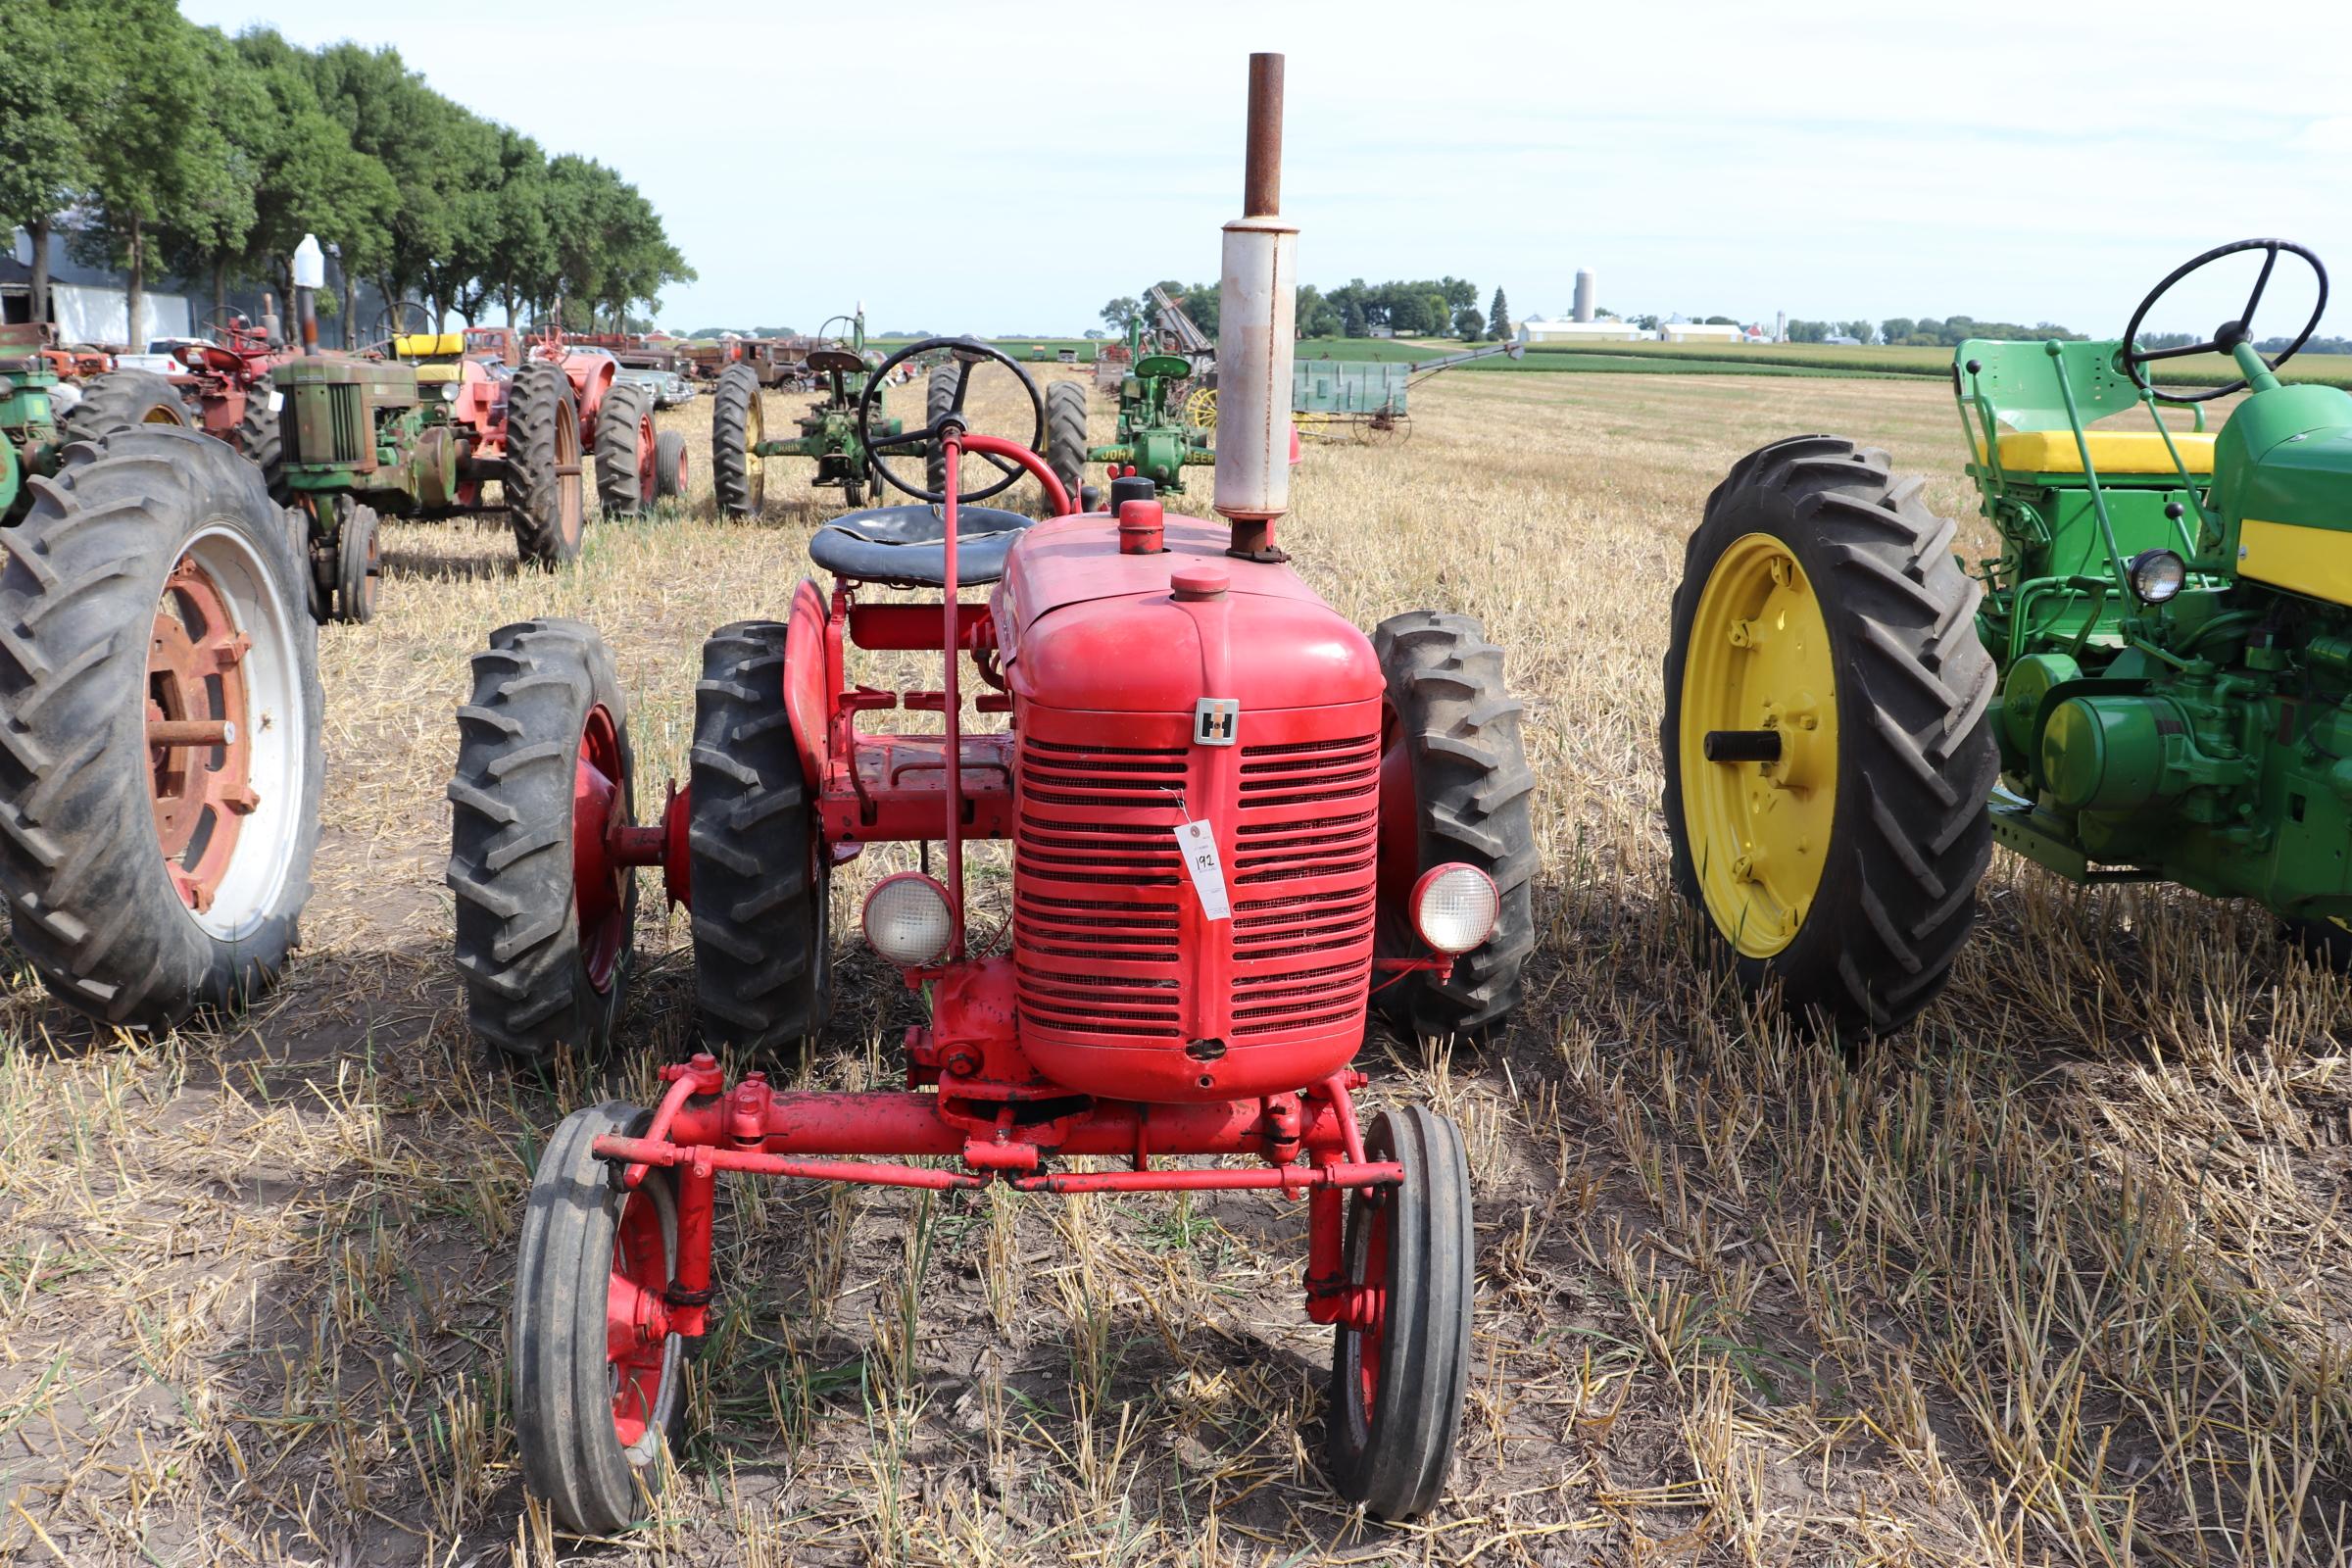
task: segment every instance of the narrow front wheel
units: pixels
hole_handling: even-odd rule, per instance
[[[664,1480],[664,1458],[684,1414],[683,1337],[667,1329],[668,1299],[678,1258],[678,1218],[674,1173],[655,1168],[633,1192],[618,1189],[592,1148],[597,1136],[640,1133],[651,1118],[636,1105],[612,1102],[572,1113],[561,1123],[543,1152],[530,1191],[521,1230],[511,1324],[515,1432],[527,1491],[548,1502],[561,1526],[582,1535],[610,1535],[646,1516]]]
[[[1367,1159],[1398,1161],[1404,1172],[1400,1186],[1349,1197],[1344,1250],[1347,1286],[1376,1293],[1368,1322],[1341,1323],[1336,1330],[1328,1402],[1328,1461],[1335,1489],[1378,1519],[1394,1520],[1422,1515],[1441,1497],[1450,1468],[1469,1372],[1475,1243],[1469,1174],[1460,1135],[1451,1122],[1422,1106],[1382,1113],[1364,1137]]]

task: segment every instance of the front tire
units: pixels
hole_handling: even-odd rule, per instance
[[[712,480],[719,509],[725,516],[750,517],[759,515],[765,505],[765,462],[754,450],[764,439],[761,389],[756,370],[740,364],[727,367],[720,374],[712,395]]]
[[[1448,860],[1474,864],[1494,881],[1499,900],[1495,925],[1484,945],[1456,958],[1444,984],[1425,972],[1406,972],[1385,984],[1374,1001],[1397,1026],[1427,1037],[1474,1037],[1501,1021],[1521,1001],[1523,964],[1534,950],[1533,881],[1540,862],[1530,807],[1534,784],[1520,730],[1521,705],[1507,693],[1501,650],[1487,641],[1476,620],[1457,614],[1423,610],[1393,617],[1376,627],[1372,641],[1387,681],[1383,725],[1380,900],[1376,952],[1384,958],[1426,957],[1405,903],[1420,873]]]
[[[658,433],[656,447],[656,496],[662,499],[683,498],[688,493],[689,481],[687,443],[684,434],[673,429]]]
[[[297,943],[317,841],[323,763],[315,627],[305,612],[304,573],[282,514],[269,500],[259,472],[225,445],[192,430],[135,425],[68,449],[58,476],[34,487],[31,509],[11,533],[0,589],[0,872],[18,943],[57,997],[110,1025],[163,1032],[205,1006],[229,1008],[271,986]],[[158,724],[225,726],[216,744],[154,743]]]
[[[520,1232],[510,1331],[514,1369],[514,1429],[527,1492],[548,1502],[561,1526],[579,1535],[609,1536],[643,1518],[663,1484],[664,1455],[677,1437],[684,1411],[684,1338],[673,1331],[656,1343],[608,1331],[608,1316],[618,1302],[623,1323],[633,1316],[630,1297],[666,1293],[677,1267],[678,1230],[675,1176],[668,1169],[651,1168],[635,1191],[619,1191],[592,1147],[599,1135],[641,1135],[651,1114],[627,1103],[610,1102],[571,1113],[558,1127],[543,1152],[532,1182]]]
[[[829,1008],[827,951],[828,866],[815,831],[812,788],[806,778],[784,701],[785,624],[752,620],[722,627],[705,643],[691,764],[690,875],[698,1011],[707,1048],[777,1049],[816,1034]]]
[[[1327,1402],[1327,1461],[1335,1490],[1380,1520],[1401,1520],[1425,1513],[1440,1499],[1451,1464],[1469,1373],[1476,1243],[1469,1175],[1461,1138],[1451,1122],[1423,1106],[1410,1106],[1379,1115],[1364,1136],[1367,1160],[1396,1160],[1404,1171],[1400,1187],[1349,1195],[1343,1256],[1348,1285],[1380,1287],[1386,1294],[1382,1313],[1371,1327],[1337,1326]]]
[[[927,376],[925,406],[926,427],[935,429],[954,409],[955,396],[962,368],[952,359],[933,368]],[[944,494],[946,486],[946,460],[944,447],[934,440],[925,450],[926,488],[933,494]]]
[[[1894,477],[1884,455],[1836,437],[1810,436],[1778,442],[1744,458],[1710,497],[1673,603],[1661,738],[1674,880],[1752,994],[1775,985],[1791,1010],[1815,1009],[1834,1030],[1885,1035],[1913,1018],[1942,987],[1975,916],[1975,891],[1991,855],[1988,796],[1999,766],[1986,715],[1998,679],[1974,624],[1980,592],[1950,552],[1955,526],[1926,509],[1920,479]],[[1704,752],[1745,745],[1759,739],[1775,760],[1709,761]]]
[[[448,794],[453,806],[453,842],[446,878],[455,895],[455,956],[466,988],[468,1019],[477,1036],[517,1065],[543,1066],[566,1046],[595,1060],[607,1051],[623,998],[633,956],[636,879],[631,868],[577,864],[575,810],[575,795],[610,791],[614,812],[634,821],[633,765],[623,699],[610,653],[593,629],[578,621],[547,619],[517,623],[492,633],[490,649],[475,656],[472,699],[458,711],[462,747]]]
[[[551,568],[577,560],[584,536],[585,510],[578,416],[568,378],[559,366],[534,362],[515,370],[508,398],[507,450],[504,478],[507,506],[521,561]]]
[[[637,382],[617,382],[607,389],[599,410],[595,442],[595,465],[600,504],[607,516],[636,515],[652,510],[658,483],[657,447],[653,426],[653,402],[650,390]]]

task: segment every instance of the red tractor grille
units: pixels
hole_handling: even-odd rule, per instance
[[[1361,1028],[1373,946],[1380,752],[1362,704],[1328,708],[1246,714],[1245,725],[1269,741],[1238,748],[1089,746],[1073,739],[1102,717],[1030,709],[1019,727],[1014,930],[1019,1009],[1024,1036],[1059,1044],[1184,1045],[1214,1039],[1237,1045],[1307,1049],[1300,1061],[1351,1054]],[[1230,920],[1205,920],[1178,852],[1173,830],[1185,818],[1214,821],[1232,905]],[[1142,738],[1185,733],[1185,715],[1172,715]]]

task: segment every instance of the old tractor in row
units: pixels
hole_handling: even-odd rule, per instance
[[[568,348],[559,336],[530,341],[512,328],[475,328],[464,333],[396,331],[372,355],[304,354],[277,372],[285,402],[280,480],[292,504],[310,516],[313,592],[323,612],[361,621],[372,616],[379,559],[378,514],[422,519],[473,514],[485,508],[485,487],[495,481],[523,562],[553,567],[577,559],[587,522],[584,470],[592,466],[605,515],[640,514],[686,485],[683,437],[655,432],[651,388],[619,378],[617,362],[605,350]]]
[[[872,443],[902,434],[902,421],[877,416],[870,430],[859,423],[858,411],[877,369],[877,358],[866,349],[862,308],[853,318],[838,318],[850,330],[807,349],[801,359],[807,371],[818,377],[822,392],[797,420],[797,435],[771,438],[766,432],[762,373],[759,365],[738,359],[720,370],[712,396],[712,480],[721,514],[741,517],[758,515],[765,506],[768,462],[782,458],[814,459],[816,467],[808,483],[815,488],[840,488],[847,508],[861,508],[877,483]]]
[[[924,340],[874,368],[852,415],[873,431],[880,388],[898,367],[942,353],[963,383],[937,424],[874,438],[878,476],[911,500],[833,519],[808,544],[830,584],[801,580],[779,617],[725,625],[706,643],[688,784],[640,826],[626,699],[612,652],[583,622],[531,620],[493,632],[460,714],[449,880],[472,1029],[524,1064],[604,1048],[624,1014],[641,865],[690,916],[702,1053],[664,1068],[658,1104],[601,1103],[566,1116],[541,1152],[521,1224],[513,1312],[514,1420],[525,1485],[567,1530],[603,1536],[644,1515],[687,1409],[686,1354],[721,1311],[718,1182],[728,1174],[965,1192],[993,1183],[1041,1194],[1259,1191],[1304,1201],[1307,1317],[1333,1329],[1326,1466],[1333,1487],[1380,1519],[1423,1513],[1444,1493],[1469,1374],[1474,1248],[1469,1170],[1457,1128],[1418,1104],[1358,1114],[1368,1007],[1435,1035],[1485,1030],[1515,1004],[1533,939],[1531,783],[1499,652],[1461,614],[1415,610],[1363,633],[1326,607],[1275,543],[1290,485],[1285,419],[1262,389],[1288,385],[1297,230],[1279,216],[1279,56],[1252,57],[1247,216],[1225,226],[1222,305],[1231,410],[1210,520],[1173,514],[1140,474],[1113,482],[1110,511],[1080,513],[1045,456],[1046,400],[1009,356],[973,340]],[[863,901],[863,940],[928,1001],[903,1037],[905,1089],[827,1094],[720,1065],[817,1032],[833,998],[829,876],[871,845],[935,844],[937,876],[908,868],[879,879]],[[850,647],[929,654],[937,683],[895,693],[851,683]],[[1017,440],[972,429],[963,394],[981,371],[1016,378],[1024,411]],[[1003,923],[975,909],[964,846],[988,838],[1013,847]],[[1045,520],[974,504],[971,473],[1034,478],[1054,514]],[[859,716],[898,707],[939,719],[869,733]],[[940,487],[898,470],[937,450]],[[1010,727],[967,727],[966,692],[977,710]]]
[[[0,880],[15,945],[54,995],[108,1027],[165,1031],[204,1007],[231,1007],[268,987],[282,969],[309,894],[323,769],[315,625],[305,612],[301,559],[259,468],[220,442],[169,418],[61,436],[49,403],[55,368],[41,357],[35,326],[0,326]]]
[[[2317,328],[2328,290],[2320,259],[2299,245],[2262,238],[2217,247],[2175,270],[2139,304],[2120,340],[1962,343],[1951,368],[1971,476],[2000,552],[1972,565],[1953,553],[1955,529],[1881,453],[1832,435],[1785,439],[1745,457],[1709,498],[1674,604],[1661,736],[1675,880],[1744,982],[1856,1035],[1896,1029],[1937,995],[1971,927],[1978,885],[1996,842],[2076,883],[2162,882],[2261,904],[2317,953],[2341,963],[2352,952],[2352,395],[2328,385],[2282,383],[2276,372]],[[2140,327],[2177,284],[2238,254],[2259,261],[2245,304],[2199,344],[2141,348]],[[2319,300],[2299,334],[2268,359],[2255,348],[2254,318],[2282,257],[2309,266]],[[2159,388],[2148,367],[2195,353],[2228,356],[2236,378],[2193,394]],[[2246,391],[2218,432],[2205,429],[2203,404]],[[2162,416],[2179,404],[2196,409],[2189,429]]]

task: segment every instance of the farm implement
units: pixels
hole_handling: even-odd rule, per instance
[[[541,1154],[522,1225],[514,1311],[514,1419],[526,1485],[569,1530],[604,1534],[643,1514],[684,1414],[684,1353],[722,1310],[712,1235],[720,1174],[959,1191],[1000,1183],[1034,1193],[1263,1191],[1305,1201],[1307,1316],[1334,1329],[1326,1468],[1335,1488],[1383,1519],[1424,1512],[1443,1493],[1468,1373],[1474,1238],[1464,1146],[1452,1123],[1417,1105],[1359,1115],[1356,1056],[1373,1001],[1408,1029],[1445,1036],[1488,1029],[1514,1005],[1533,940],[1531,781],[1497,650],[1462,615],[1417,610],[1363,634],[1319,601],[1275,543],[1290,485],[1282,412],[1264,397],[1287,379],[1297,230],[1279,216],[1280,56],[1252,56],[1247,215],[1224,228],[1223,318],[1235,436],[1218,455],[1215,522],[1171,514],[1143,476],[1115,481],[1110,512],[1080,512],[1045,455],[1047,402],[1012,358],[970,339],[905,346],[868,376],[854,413],[866,430],[888,372],[925,354],[946,354],[959,387],[935,424],[875,438],[876,474],[912,503],[854,513],[815,531],[808,552],[833,583],[800,582],[786,619],[729,624],[706,643],[688,786],[638,826],[626,709],[613,656],[584,623],[535,620],[494,632],[461,712],[449,874],[473,1029],[517,1063],[602,1050],[613,1032],[630,967],[639,865],[691,913],[702,1054],[666,1068],[657,1105],[601,1104],[567,1116]],[[905,1090],[836,1094],[781,1089],[757,1069],[730,1080],[716,1054],[788,1048],[817,1032],[831,1004],[829,876],[871,844],[939,844],[939,878],[906,869],[880,878],[863,901],[862,936],[926,1001],[926,1020],[905,1031]],[[998,938],[972,935],[963,847],[975,838],[1010,841],[1009,917]],[[849,647],[932,654],[939,685],[895,693],[848,684]],[[1025,440],[974,431],[963,394],[981,370],[1019,382]],[[980,479],[1034,478],[1054,514],[1044,521],[977,505]],[[870,734],[858,715],[898,708],[938,714],[936,729]],[[966,682],[1009,729],[966,728]],[[943,466],[938,488],[898,471],[918,453]]]
[[[1996,842],[2078,883],[2160,881],[2262,904],[2309,948],[2341,964],[2352,955],[2352,397],[2330,386],[2281,384],[2275,372],[2312,336],[2328,298],[2325,269],[2303,246],[2263,238],[2215,248],[2174,270],[2140,303],[2119,341],[1963,342],[1951,369],[1972,477],[2001,552],[1971,569],[1950,552],[1954,530],[1879,453],[1828,435],[1780,441],[1743,459],[1708,501],[1675,603],[1661,740],[1676,881],[1752,988],[1775,983],[1788,1003],[1865,1033],[1898,1028],[1940,989],[1974,917],[1974,891]],[[2138,346],[2141,325],[2176,284],[2240,253],[2260,257],[2246,305],[2202,344],[2151,351]],[[2313,315],[2283,352],[2267,360],[2254,346],[2253,319],[2282,256],[2308,265],[2318,284]],[[2203,351],[2229,356],[2239,378],[2193,394],[2152,385],[2151,364]],[[2218,432],[2205,429],[2204,403],[2247,390]],[[2166,423],[2165,405],[2194,408],[2192,429]],[[2147,416],[2136,430],[2108,422],[2137,409]]]
[[[1517,361],[1525,355],[1525,345],[1514,341],[1415,362],[1349,362],[1323,360],[1300,363],[1294,371],[1292,415],[1302,438],[1325,441],[1373,441],[1410,435],[1409,389],[1453,367],[1502,355]]]
[[[860,508],[877,482],[872,447],[877,440],[902,434],[902,421],[877,417],[870,427],[859,422],[878,365],[865,347],[862,308],[852,318],[836,318],[850,326],[847,342],[836,339],[806,349],[800,361],[806,371],[819,377],[824,391],[797,421],[797,436],[771,439],[766,433],[761,363],[754,359],[739,359],[719,371],[712,401],[712,475],[719,506],[730,516],[756,516],[765,505],[766,463],[777,458],[811,458],[817,464],[811,486],[842,489],[845,506]],[[893,356],[894,367],[906,356]]]
[[[6,565],[0,568],[0,893],[6,894],[14,941],[55,996],[110,1026],[162,1031],[205,1006],[230,1006],[268,986],[282,967],[308,896],[322,771],[315,628],[301,612],[301,571],[293,542],[256,466],[177,419],[122,424],[61,440],[47,402],[55,373],[41,355],[35,326],[0,326],[0,524],[5,524]]]

